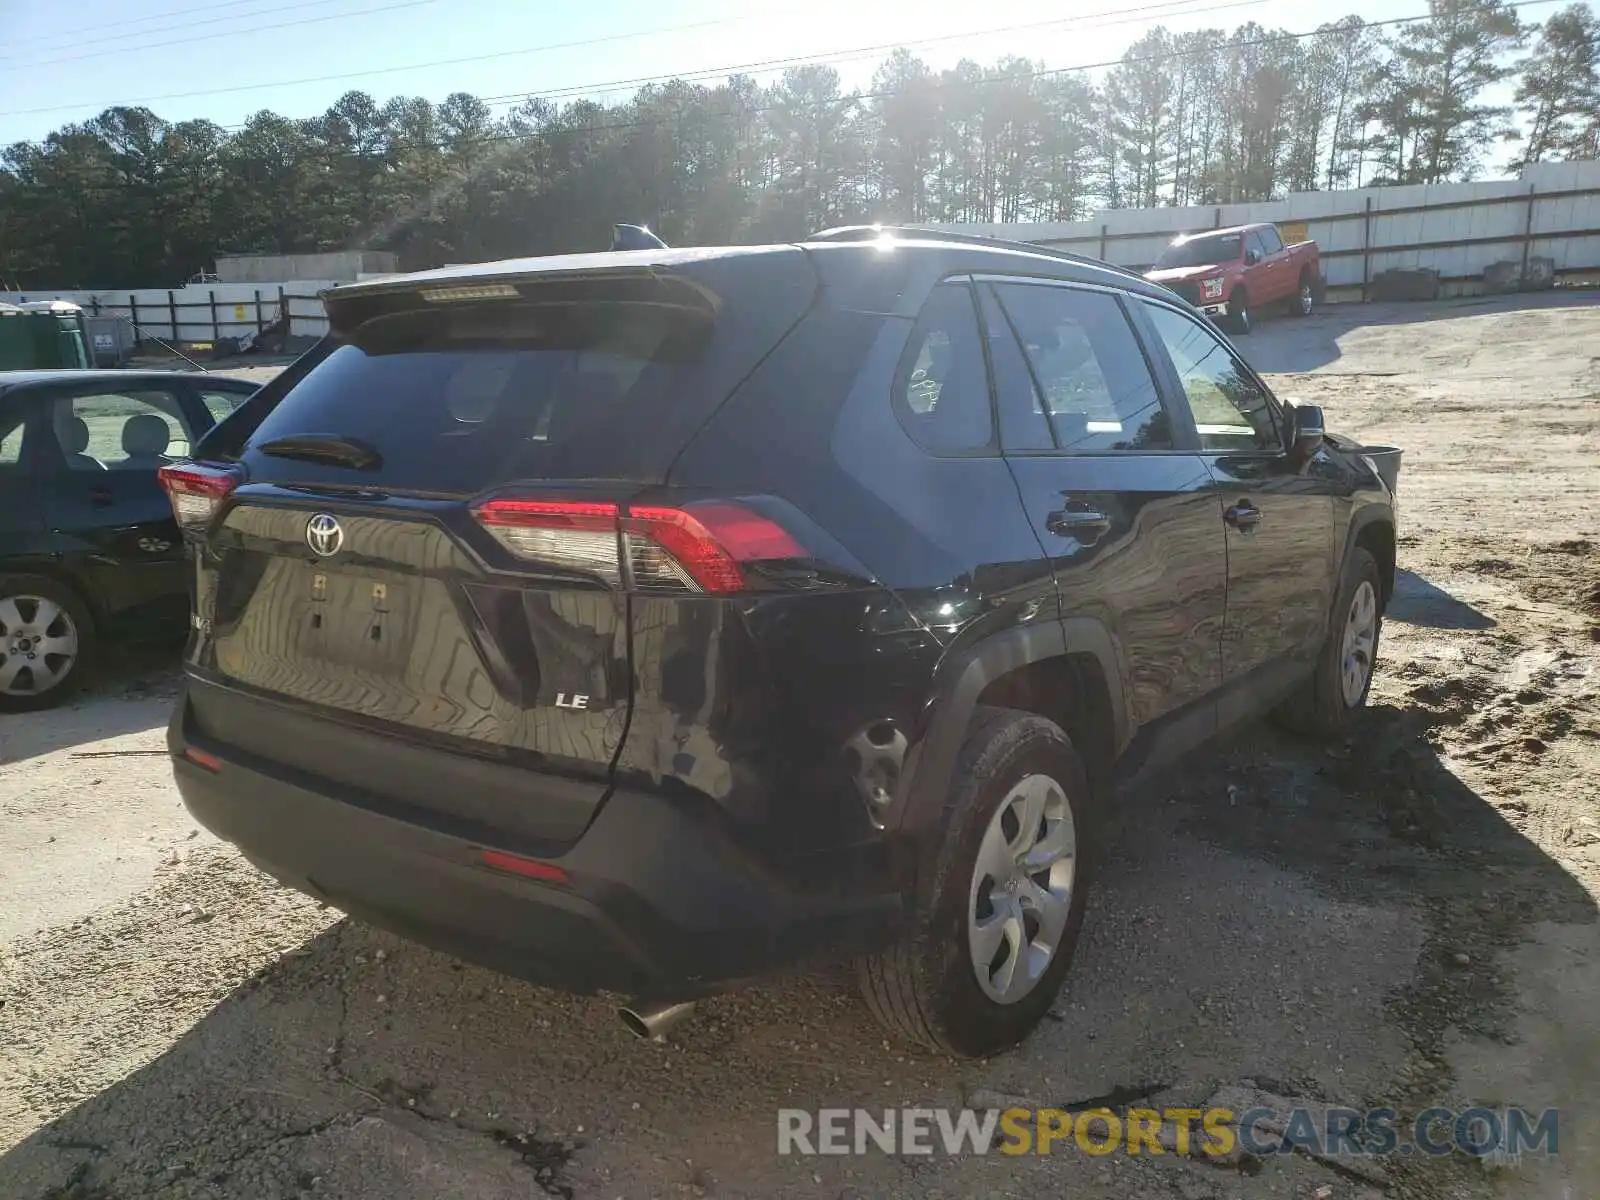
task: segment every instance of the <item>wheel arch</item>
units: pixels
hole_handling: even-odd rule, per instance
[[[1348,564],[1351,551],[1356,548],[1364,549],[1372,556],[1378,565],[1381,588],[1381,608],[1386,609],[1394,593],[1397,570],[1396,560],[1397,552],[1396,531],[1393,514],[1386,506],[1368,505],[1350,532],[1340,574],[1341,579]]]
[[[942,684],[936,688],[922,734],[908,756],[897,798],[898,829],[914,833],[936,824],[962,746],[979,705],[1016,708],[1043,716],[1062,726],[1082,754],[1093,783],[1103,782],[1131,735],[1122,675],[1112,636],[1102,623],[1091,618],[1070,618],[1065,621],[1016,628],[993,635],[961,652],[941,667]]]
[[[98,597],[75,573],[58,559],[41,557],[17,557],[0,560],[0,579],[15,576],[33,576],[45,578],[72,591],[87,611],[97,632],[105,627],[107,616]]]

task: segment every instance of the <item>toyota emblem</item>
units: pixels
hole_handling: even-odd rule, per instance
[[[338,552],[342,546],[344,538],[343,528],[335,517],[326,513],[318,513],[308,520],[305,532],[305,539],[311,550],[320,557],[328,557]]]

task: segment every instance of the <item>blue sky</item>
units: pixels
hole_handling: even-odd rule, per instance
[[[813,56],[834,60],[849,84],[865,84],[886,45],[905,44],[938,68],[965,56],[984,62],[1017,53],[1059,68],[1113,59],[1154,23],[1176,30],[1240,24],[1248,20],[1299,32],[1354,11],[1368,20],[1425,12],[1427,0],[1306,0],[1290,5],[1263,0],[1011,0],[1003,7],[962,0],[919,0],[876,4],[847,0],[766,0],[742,5],[736,0],[609,0],[212,0],[79,0],[67,6],[30,0],[0,0],[0,144],[41,137],[65,122],[84,119],[115,103],[143,103],[170,120],[205,117],[231,127],[264,107],[298,118],[317,114],[350,89],[366,90],[380,101],[398,93],[439,99],[459,89],[487,98],[545,92],[621,99],[638,79]],[[1524,10],[1524,19],[1540,19],[1557,7],[1554,3]],[[782,68],[749,69],[765,82]]]

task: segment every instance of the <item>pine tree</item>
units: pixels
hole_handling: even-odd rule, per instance
[[[1521,153],[1511,166],[1515,169],[1549,158],[1590,158],[1600,154],[1596,141],[1600,130],[1600,21],[1586,4],[1574,4],[1549,18],[1531,55],[1519,65],[1523,77],[1516,93],[1516,102],[1529,117],[1529,129]]]
[[[1400,35],[1389,44],[1393,53],[1374,114],[1381,127],[1378,149],[1391,183],[1430,183],[1473,177],[1488,146],[1511,131],[1509,108],[1479,103],[1484,90],[1516,73],[1504,56],[1524,44],[1528,31],[1504,0],[1430,0],[1428,20],[1401,27]]]

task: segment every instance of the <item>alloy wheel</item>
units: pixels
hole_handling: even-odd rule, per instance
[[[1035,988],[1056,955],[1070,913],[1076,869],[1077,837],[1071,806],[1061,785],[1049,776],[1034,773],[1018,781],[997,808],[983,835],[971,883],[968,908],[968,945],[973,969],[982,991],[999,1004],[1015,1004]]]
[[[64,681],[74,668],[80,654],[80,634],[71,616],[58,602],[47,597],[25,594],[0,597],[0,694],[16,697],[36,696],[51,690]]]
[[[1341,681],[1344,701],[1347,707],[1354,707],[1360,703],[1366,691],[1373,667],[1377,632],[1377,609],[1376,594],[1370,581],[1363,579],[1352,597],[1343,634],[1341,650]]]

